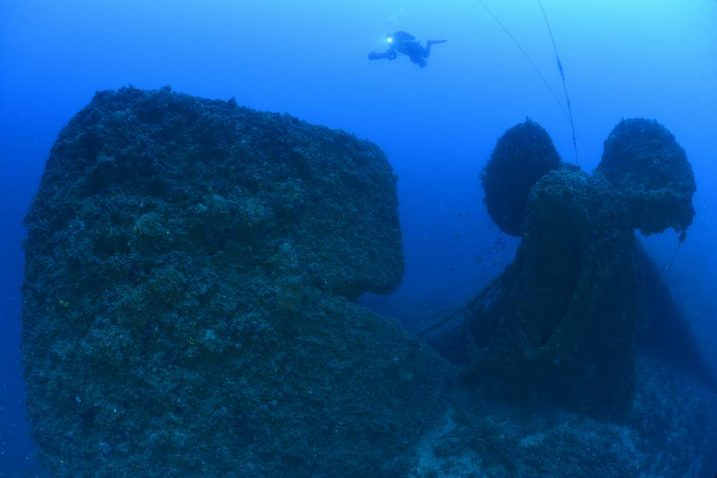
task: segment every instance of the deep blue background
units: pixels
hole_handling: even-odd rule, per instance
[[[100,90],[131,84],[145,89],[171,85],[175,90],[212,98],[235,98],[241,104],[258,109],[290,113],[308,121],[344,129],[382,146],[398,173],[407,268],[402,288],[389,298],[367,297],[364,302],[413,325],[436,313],[451,310],[488,280],[511,258],[516,242],[499,234],[482,208],[478,175],[499,134],[528,115],[548,129],[565,160],[572,158],[568,123],[559,106],[518,49],[475,0],[346,0],[176,1],[0,0],[0,365],[0,474],[22,467],[32,452],[23,418],[20,352],[20,286],[22,278],[21,221],[37,186],[48,151],[62,126]],[[673,132],[693,163],[699,190],[695,199],[698,215],[673,268],[664,274],[712,359],[717,361],[717,297],[711,292],[717,280],[717,225],[713,216],[717,202],[717,4],[712,0],[544,0],[565,66],[578,129],[581,165],[589,171],[598,163],[604,140],[620,118],[642,116],[658,119]],[[551,45],[537,3],[533,0],[484,0],[512,32],[559,94],[560,86]],[[425,71],[403,59],[393,62],[368,62],[367,52],[383,48],[383,36],[394,29],[407,29],[422,39],[449,39],[447,44],[436,46]],[[659,265],[668,263],[676,240],[670,232],[647,239],[648,248]]]

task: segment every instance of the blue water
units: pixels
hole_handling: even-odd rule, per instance
[[[289,113],[308,121],[348,131],[377,143],[387,154],[398,176],[406,265],[403,286],[390,297],[365,297],[362,301],[415,327],[428,312],[451,311],[498,273],[512,257],[516,242],[501,235],[486,215],[477,177],[498,137],[509,127],[529,116],[548,130],[565,161],[573,158],[569,124],[560,106],[515,44],[475,0],[435,1],[347,0],[179,1],[1,0],[0,13],[0,365],[0,477],[28,466],[34,453],[24,420],[20,351],[20,286],[22,279],[22,220],[37,186],[48,152],[60,129],[99,90],[131,85],[146,89],[171,85],[175,90],[209,98],[236,98],[238,103],[257,109]],[[582,167],[590,171],[599,161],[604,139],[621,118],[642,116],[656,119],[670,129],[687,152],[697,178],[696,220],[672,267],[664,275],[711,361],[717,361],[717,299],[712,291],[717,279],[717,220],[717,59],[717,3],[713,0],[617,0],[589,1],[543,0],[565,68],[578,134],[578,155]],[[550,40],[536,1],[485,1],[528,53],[560,99],[561,85]],[[385,34],[398,29],[408,30],[421,39],[447,39],[448,43],[435,46],[424,70],[404,59],[368,62],[368,51],[383,49]],[[669,263],[676,240],[674,232],[646,238],[648,250],[659,266]]]

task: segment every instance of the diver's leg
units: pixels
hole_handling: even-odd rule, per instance
[[[427,41],[426,46],[423,50],[423,55],[422,53],[423,58],[428,58],[430,54],[431,46],[435,44],[439,44],[444,43],[447,41],[445,40],[439,40],[433,41],[435,40],[431,40]]]
[[[411,62],[412,62],[416,64],[422,68],[426,68],[427,63],[424,57],[419,55],[415,55],[410,57]]]

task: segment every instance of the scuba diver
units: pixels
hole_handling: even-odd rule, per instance
[[[420,42],[416,40],[414,36],[404,31],[397,31],[387,36],[386,41],[389,45],[389,49],[383,53],[370,52],[369,57],[370,60],[384,59],[395,60],[399,53],[407,55],[412,62],[423,68],[427,65],[426,58],[429,57],[432,45],[446,42],[446,40],[432,40],[426,42],[426,47],[421,46]]]

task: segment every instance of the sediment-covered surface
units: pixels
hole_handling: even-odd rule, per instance
[[[572,164],[536,170],[534,165],[552,165],[555,158],[548,135],[538,127],[526,122],[508,130],[499,141],[484,173],[484,186],[503,182],[513,169],[519,177],[524,169],[537,171],[526,184],[529,193],[515,196],[525,197],[522,240],[515,259],[497,279],[468,306],[469,317],[462,333],[470,335],[466,347],[472,347],[473,363],[467,380],[482,384],[489,380],[507,396],[545,394],[562,405],[591,415],[617,418],[628,412],[635,396],[635,359],[639,335],[665,344],[665,336],[676,338],[673,332],[681,332],[672,357],[685,356],[701,367],[706,383],[714,388],[715,380],[708,375],[684,320],[679,313],[662,313],[651,305],[666,293],[656,293],[661,283],[635,237],[635,228],[648,235],[673,227],[683,241],[694,216],[692,197],[696,189],[693,173],[685,153],[671,133],[656,121],[636,119],[620,121],[606,141],[604,155],[595,173],[590,176]],[[520,130],[534,131],[530,134],[515,134]],[[486,200],[493,194],[486,187]],[[502,226],[496,215],[492,215],[497,225]]]
[[[415,442],[443,409],[445,369],[440,359],[394,324],[352,302],[363,291],[388,292],[399,284],[403,266],[394,174],[379,148],[344,133],[313,126],[288,116],[261,113],[238,107],[234,102],[205,100],[164,90],[126,89],[102,92],[64,128],[52,150],[37,196],[27,217],[26,266],[23,343],[28,414],[44,466],[54,476],[199,476],[274,477],[399,476],[406,471]]]
[[[463,381],[469,387],[441,423],[426,436],[419,447],[415,476],[532,477],[598,476],[603,477],[673,476],[712,477],[717,468],[717,397],[714,371],[704,358],[684,316],[674,302],[658,270],[641,247],[634,230],[649,234],[673,228],[683,242],[694,215],[692,200],[696,183],[685,153],[672,134],[655,120],[635,119],[620,122],[607,139],[601,163],[591,176],[574,165],[561,164],[537,170],[534,166],[554,164],[550,139],[539,126],[525,123],[510,129],[500,138],[482,177],[488,209],[496,225],[506,232],[522,232],[515,260],[462,310],[430,330],[427,338],[447,359],[464,367]],[[511,204],[511,215],[490,210],[497,197],[502,205],[523,198],[524,205]],[[500,199],[498,184],[510,186],[513,194]],[[522,177],[521,188],[508,181]],[[511,217],[512,228],[506,228],[504,218]]]
[[[506,232],[524,237],[515,261],[444,328],[429,338],[454,367],[394,323],[355,304],[362,292],[388,293],[400,283],[403,266],[394,174],[379,148],[346,134],[307,124],[289,116],[262,113],[238,107],[233,101],[210,101],[172,92],[125,89],[99,93],[60,133],[27,220],[23,347],[30,423],[46,472],[57,477],[491,477],[709,477],[717,467],[717,399],[713,372],[700,353],[682,315],[634,235],[634,228],[649,233],[671,227],[683,234],[693,219],[694,179],[684,153],[670,133],[654,121],[632,120],[620,123],[608,140],[602,165],[593,176],[560,162],[547,132],[531,121],[509,130],[499,142],[483,181],[492,218]],[[513,180],[510,192],[497,186]],[[526,159],[530,167],[513,176]]]
[[[717,393],[667,363],[647,356],[637,359],[635,397],[630,410],[622,420],[598,420],[583,414],[555,407],[535,397],[522,403],[496,401],[474,394],[465,395],[446,414],[441,424],[427,434],[418,449],[411,478],[568,478],[577,477],[606,478],[671,477],[711,478],[717,468]]]

